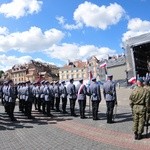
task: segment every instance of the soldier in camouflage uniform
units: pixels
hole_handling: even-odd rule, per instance
[[[135,140],[140,140],[142,138],[142,134],[144,130],[144,126],[145,118],[146,107],[148,107],[148,103],[150,96],[149,92],[147,92],[149,91],[142,86],[144,86],[143,84],[144,80],[141,78],[140,77],[137,81],[137,86],[132,92],[129,98],[130,100],[130,105],[132,110],[133,116],[133,129],[135,136]]]
[[[148,123],[150,118],[150,99],[149,99],[146,111],[145,120],[146,118],[146,123]],[[148,90],[148,91],[150,95],[150,80],[148,78],[144,83],[144,88]]]

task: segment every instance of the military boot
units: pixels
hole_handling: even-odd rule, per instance
[[[107,123],[110,123],[110,117],[108,113],[107,116]]]
[[[138,135],[137,132],[134,132],[134,139],[137,140],[138,139]]]
[[[140,132],[138,135],[138,138],[136,139],[141,140],[142,138],[142,134]]]

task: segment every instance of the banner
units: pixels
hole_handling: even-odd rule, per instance
[[[107,64],[106,63],[106,62],[102,64],[101,63],[100,68],[105,68]]]

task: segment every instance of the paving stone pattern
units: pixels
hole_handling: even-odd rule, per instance
[[[115,119],[116,123],[112,124],[106,124],[106,107],[104,99],[101,101],[99,109],[99,116],[100,120],[96,121],[93,121],[91,115],[91,108],[89,114],[89,100],[87,100],[86,115],[89,118],[85,119],[80,119],[80,117],[72,117],[68,114],[64,115],[60,113],[52,111],[52,113],[54,116],[53,118],[44,116],[45,115],[41,114],[33,109],[32,113],[35,118],[34,120],[27,119],[23,114],[18,111],[18,105],[16,105],[14,114],[18,121],[16,122],[11,122],[4,111],[3,107],[4,106],[0,105],[0,150],[150,150],[150,135],[148,135],[148,138],[144,138],[139,141],[134,140],[132,129],[132,119],[131,110],[129,106],[129,100],[128,100],[131,90],[132,89],[119,88],[121,89],[117,89],[118,101],[117,115]],[[78,103],[76,103],[76,111],[79,115]],[[69,112],[69,102],[67,107]]]

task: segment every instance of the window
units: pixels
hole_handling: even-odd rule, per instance
[[[73,74],[73,78],[76,78],[76,74]]]
[[[66,76],[67,80],[69,77],[67,74]]]
[[[77,73],[76,77],[79,78],[79,75]]]

